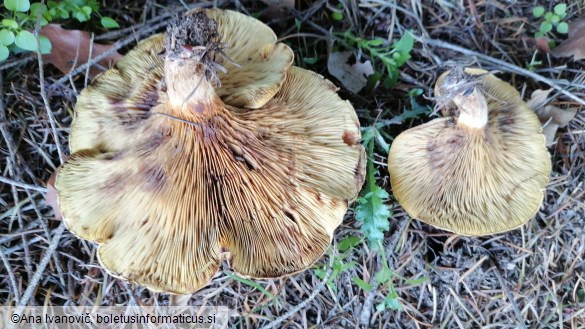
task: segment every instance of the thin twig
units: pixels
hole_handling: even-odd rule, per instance
[[[492,255],[489,259],[490,265],[500,284],[502,290],[504,294],[509,301],[512,307],[512,309],[518,321],[515,325],[521,328],[526,329],[525,318],[523,317],[521,312],[514,297],[511,293],[506,282],[503,278],[498,267],[497,266]]]
[[[15,60],[10,61],[3,63],[0,66],[0,71],[8,69],[12,67],[21,65],[32,61],[36,59],[34,55],[32,54],[28,54],[28,56]]]
[[[65,163],[64,162],[64,155],[60,141],[59,135],[57,132],[55,120],[51,109],[46,90],[42,56],[41,51],[37,51],[37,57],[39,68],[39,72],[40,92],[48,117],[50,126],[54,141],[56,145],[57,151],[61,164]],[[41,15],[37,19],[36,29],[34,34],[37,40],[37,46],[39,50],[41,49],[40,42],[39,33],[41,25],[40,23]]]
[[[8,259],[5,254],[3,250],[0,248],[0,258],[1,258],[7,272],[10,280],[9,280],[14,297],[17,304],[20,302],[20,292],[18,291],[18,287],[14,273]]]
[[[436,47],[452,50],[468,56],[473,56],[497,66],[499,70],[508,71],[519,74],[544,83],[555,89],[564,95],[570,98],[580,104],[585,106],[585,100],[566,90],[570,85],[568,82],[565,88],[552,80],[544,77],[538,74],[504,61],[461,47],[444,41],[426,38],[417,36],[418,41],[424,44]]]
[[[269,325],[262,327],[262,329],[269,329],[277,327],[280,323],[297,313],[302,309],[309,303],[317,297],[324,288],[329,278],[332,273],[332,268],[331,263],[328,269],[323,280],[319,284],[307,299],[292,308],[287,312],[270,323]]]
[[[44,193],[48,192],[46,188],[34,185],[23,183],[18,182],[2,176],[0,176],[0,182],[3,183],[11,185],[17,187],[26,189],[33,190],[43,193]]]
[[[18,314],[22,314],[22,308],[27,305],[42,277],[44,271],[48,264],[60,241],[62,235],[65,229],[65,225],[63,222],[58,228],[54,230],[54,234],[47,251],[39,263],[37,269],[29,283],[27,288],[23,294],[18,305]]]

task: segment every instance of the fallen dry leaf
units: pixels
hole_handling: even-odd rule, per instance
[[[542,37],[534,39],[529,37],[529,41],[533,42],[536,49],[547,54],[551,52],[551,50],[549,46],[549,41],[551,40],[547,37]]]
[[[569,29],[568,38],[564,41],[551,52],[553,56],[558,57],[569,57],[573,56],[573,61],[585,59],[585,19],[579,19],[581,20],[574,21],[569,24]]]
[[[534,91],[531,95],[531,99],[527,102],[531,109],[535,112],[536,112],[546,105],[551,101],[548,97],[550,93],[551,93],[553,89],[551,88],[546,90],[541,90],[539,89]]]
[[[564,127],[573,119],[577,112],[577,109],[561,109],[555,106],[547,105],[550,101],[548,97],[552,90],[551,88],[547,90],[537,90],[532,93],[531,98],[527,103],[536,114],[543,125],[542,132],[546,139],[546,145],[549,146],[553,144],[558,128]]]
[[[370,61],[360,62],[359,61],[354,64],[349,64],[348,61],[354,52],[349,51],[343,52],[335,52],[331,53],[328,59],[327,65],[329,73],[335,77],[349,90],[355,93],[359,92],[367,83],[368,77],[375,72],[374,71]]]
[[[43,62],[52,64],[65,74],[69,73],[75,67],[81,65],[87,62],[89,58],[90,48],[92,59],[111,49],[113,46],[94,43],[92,48],[90,45],[91,38],[89,33],[84,31],[63,29],[59,24],[49,24],[42,28],[40,33],[45,36],[51,41],[52,47],[51,53],[43,56]],[[90,68],[90,77],[92,78],[107,69],[122,57],[118,52],[113,52],[111,55],[106,57]]]

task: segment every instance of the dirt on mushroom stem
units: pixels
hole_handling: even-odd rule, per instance
[[[185,111],[189,112],[189,120],[192,125],[197,125],[214,116],[217,108],[222,106],[208,106],[212,104],[222,104],[215,91],[214,84],[220,86],[220,81],[216,73],[216,69],[221,66],[215,62],[215,56],[217,52],[221,52],[217,22],[202,12],[197,12],[181,17],[169,24],[166,35],[165,46],[166,53],[164,65],[165,75],[165,87],[171,106],[159,113],[184,121],[178,118]]]
[[[215,73],[216,69],[214,58],[216,52],[221,51],[217,26],[217,22],[201,11],[190,14],[180,17],[169,24],[167,31],[165,45],[167,60],[178,60],[190,58],[195,59],[205,67],[206,77],[209,81],[211,79],[220,82]]]

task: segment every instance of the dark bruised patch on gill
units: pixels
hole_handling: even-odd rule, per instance
[[[126,184],[126,179],[127,175],[123,173],[117,173],[113,174],[110,174],[110,177],[106,179],[102,186],[99,188],[108,195],[117,195],[123,192]]]
[[[158,127],[153,133],[143,146],[141,148],[142,151],[149,152],[154,150],[158,148],[166,142],[172,135],[172,131],[170,127]]]
[[[105,151],[108,153],[104,153],[101,157],[101,160],[109,161],[113,161],[117,160],[121,158],[125,155],[125,153],[124,151],[112,152],[107,152],[107,150],[103,150],[101,151]]]
[[[514,117],[506,115],[502,115],[498,118],[498,122],[499,128],[502,132],[512,132],[514,128],[515,122],[515,121]]]
[[[447,143],[451,145],[454,147],[461,145],[464,139],[464,135],[459,131],[458,131],[452,136],[451,136],[447,139]]]
[[[159,91],[153,87],[140,91],[135,95],[127,95],[124,97],[112,99],[110,103],[113,111],[121,124],[125,126],[131,126],[137,122],[145,120],[149,115],[149,111],[158,104],[159,98]]]
[[[153,89],[148,90],[143,94],[141,96],[142,103],[141,104],[140,109],[145,110],[143,109],[147,109],[149,110],[153,107],[157,105],[159,100],[159,94],[156,88],[151,88]]]
[[[163,189],[166,185],[168,178],[165,171],[163,165],[158,165],[160,166],[155,166],[148,168],[142,172],[143,179],[144,185],[147,189],[158,190]]]

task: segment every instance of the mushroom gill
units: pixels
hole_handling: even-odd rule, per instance
[[[56,176],[59,206],[69,229],[82,238],[100,243],[99,262],[113,274],[146,286],[153,290],[184,294],[194,292],[207,284],[219,268],[222,252],[229,251],[229,264],[237,273],[256,278],[278,277],[303,270],[317,261],[329,245],[335,230],[363,183],[364,151],[359,142],[359,122],[351,105],[339,98],[333,85],[315,73],[291,66],[293,54],[285,44],[275,44],[274,32],[258,21],[235,12],[208,9],[189,12],[168,30],[166,44],[163,36],[154,36],[142,42],[82,93],[78,102],[70,139],[72,155]],[[348,134],[357,137],[349,143]]]
[[[388,162],[393,193],[405,210],[413,217],[439,228],[465,235],[482,235],[498,233],[518,228],[534,216],[540,206],[551,169],[551,163],[538,120],[513,87],[485,71],[477,69],[467,69],[459,72],[455,70],[444,73],[438,80],[435,88],[437,98],[446,97],[457,110],[458,116],[435,119],[427,123],[403,132],[394,141],[391,147]]]

